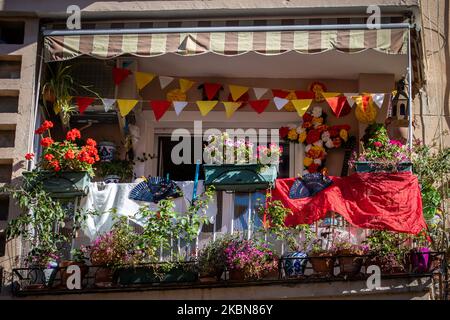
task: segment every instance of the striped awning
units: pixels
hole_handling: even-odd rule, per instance
[[[389,54],[407,54],[407,33],[405,29],[347,30],[335,29],[337,30],[279,31],[235,32],[146,33],[111,34],[55,35],[44,36],[45,62],[68,60],[83,55],[87,55],[97,58],[108,59],[127,54],[142,57],[151,57],[171,53],[182,55],[197,55],[210,52],[222,55],[231,56],[254,52],[265,55],[276,55],[291,51],[306,54],[314,54],[334,50],[349,53],[355,53],[370,49]],[[184,28],[236,26],[307,25],[328,25],[365,24],[365,19],[327,19],[248,20],[214,21],[149,22],[137,23],[84,24],[82,30],[90,29],[115,30],[121,29],[158,28]],[[384,23],[403,22],[403,19],[391,18]],[[57,25],[52,29],[58,29]]]

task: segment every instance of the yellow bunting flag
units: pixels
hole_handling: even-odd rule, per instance
[[[121,116],[124,117],[135,107],[138,102],[138,100],[119,99],[117,99],[117,102]]]
[[[322,92],[323,97],[326,99],[336,97],[342,95],[342,93],[334,92]]]
[[[181,91],[184,93],[185,93],[192,87],[195,82],[187,79],[179,79],[179,83]]]
[[[223,104],[225,108],[227,118],[231,118],[234,113],[241,105],[241,103],[239,102],[223,102]]]
[[[155,75],[155,74],[150,73],[138,72],[134,72],[136,84],[138,89],[140,90],[142,89],[154,79]]]
[[[247,87],[233,85],[229,85],[229,89],[233,100],[236,101],[244,94],[250,89]]]
[[[295,100],[291,100],[291,101],[295,108],[299,116],[302,117],[308,109],[311,104],[313,100],[314,99],[293,99]]]
[[[215,101],[198,101],[196,102],[202,116],[206,116],[215,106],[218,102],[217,100]]]

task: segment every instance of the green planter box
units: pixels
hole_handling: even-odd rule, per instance
[[[359,162],[355,162],[355,169],[357,173],[361,173],[382,172],[393,172],[392,167],[390,171],[389,168],[387,170],[383,168],[379,164],[375,162],[365,161],[357,161]],[[398,172],[412,172],[412,163],[408,162],[406,162],[398,164],[397,169]]]
[[[162,282],[166,283],[181,282],[196,282],[198,279],[198,273],[194,270],[190,270],[186,269],[181,266],[174,268],[167,273],[157,275],[152,267],[143,267],[127,268],[118,270],[118,283],[122,285],[139,284],[159,283]]]
[[[52,197],[57,198],[70,198],[87,195],[90,178],[89,174],[86,172],[61,172],[39,171],[37,174],[37,181],[41,182],[45,191],[49,193]],[[24,172],[23,176],[29,176],[36,174],[31,172]]]
[[[263,190],[275,186],[275,180],[277,177],[277,166],[275,165],[263,167],[257,164],[224,164],[222,165],[205,165],[203,166],[205,174],[205,185],[214,185],[217,190],[243,192],[250,192],[258,190]]]

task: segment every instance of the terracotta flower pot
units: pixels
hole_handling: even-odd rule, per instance
[[[339,265],[340,271],[339,275],[352,276],[359,274],[363,264],[363,258],[361,257],[353,257],[350,255],[354,255],[358,253],[356,253],[350,250],[342,250],[338,252],[338,255],[343,255],[339,257],[338,258]]]
[[[47,87],[44,91],[43,94],[43,99],[47,102],[51,103],[55,103],[56,99],[56,97],[54,91],[50,88]]]
[[[101,267],[96,270],[95,275],[95,281],[94,279],[95,286],[100,287],[108,287],[112,286],[114,273],[113,269]]]
[[[244,272],[241,270],[230,270],[229,273],[229,280],[234,281],[242,281],[246,280]]]
[[[334,266],[335,258],[331,256],[328,254],[318,254],[314,255],[310,255],[310,261],[315,274],[317,275],[324,276],[332,276],[334,273]]]

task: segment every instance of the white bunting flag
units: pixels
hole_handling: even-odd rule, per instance
[[[358,96],[359,96],[359,93],[344,93],[344,97],[345,96],[350,107],[354,107],[353,106],[355,102],[353,98],[353,97]]]
[[[160,86],[161,84],[161,89],[163,89],[169,85],[174,79],[173,77],[161,76],[159,76]]]
[[[183,109],[187,106],[188,102],[184,101],[173,101],[173,105],[177,116],[180,114]]]
[[[254,93],[256,97],[256,99],[260,100],[259,99],[268,91],[268,88],[253,88]]]
[[[117,99],[111,99],[106,98],[102,99],[102,104],[103,102],[105,112],[107,112],[112,109],[114,104],[115,104],[116,100]]]
[[[372,98],[375,104],[381,109],[382,107],[385,95],[386,94],[383,93],[379,94],[372,94]]]
[[[287,99],[276,97],[274,97],[273,100],[275,104],[277,109],[280,110],[290,101]]]

